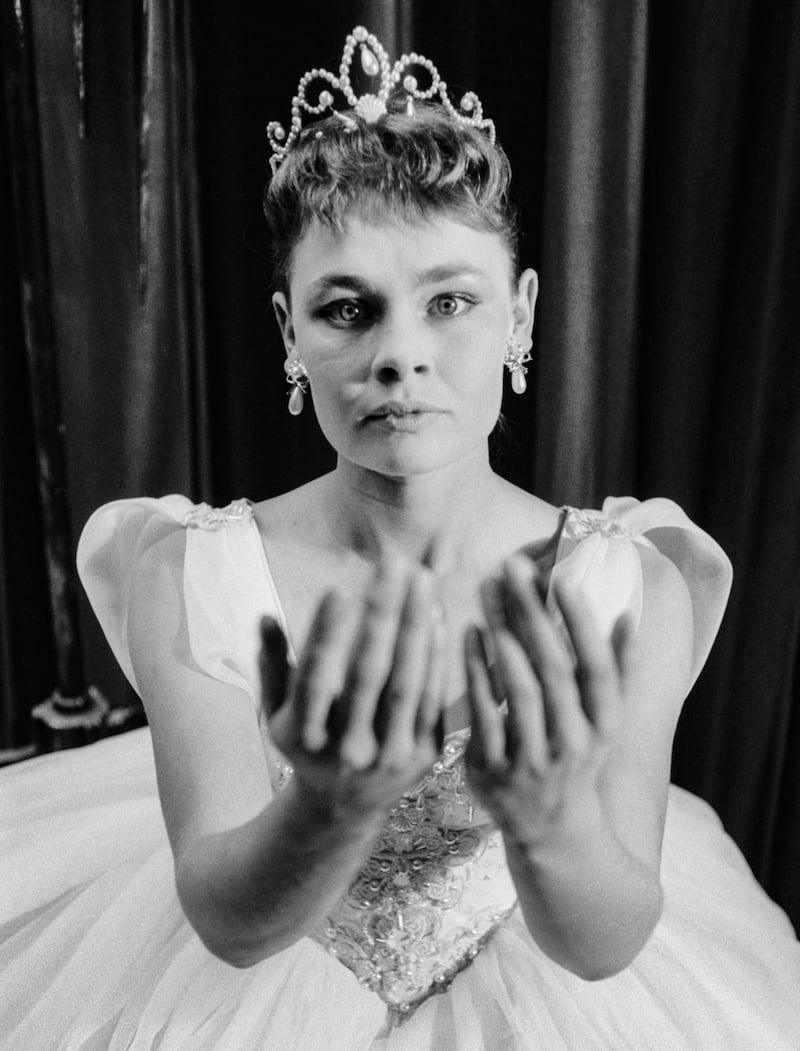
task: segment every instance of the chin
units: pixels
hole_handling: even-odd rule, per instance
[[[363,468],[388,477],[398,478],[425,475],[454,465],[468,456],[470,448],[448,448],[445,442],[431,441],[417,444],[409,448],[410,443],[404,443],[393,449],[360,448],[347,457],[352,462]]]

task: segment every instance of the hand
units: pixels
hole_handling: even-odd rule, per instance
[[[486,640],[476,627],[470,629],[464,643],[473,731],[466,755],[468,775],[473,788],[503,830],[518,846],[537,846],[560,837],[578,835],[602,819],[599,779],[622,718],[623,691],[632,635],[630,620],[621,617],[610,641],[602,637],[578,590],[555,588],[555,597],[569,635],[567,641],[545,608],[536,566],[528,559],[517,554],[506,561],[502,577],[485,583],[481,595],[488,628]],[[508,710],[505,720],[498,706],[506,699]]]
[[[265,617],[261,658],[263,702],[274,741],[294,767],[294,783],[310,802],[336,820],[383,817],[403,792],[419,781],[435,760],[440,745],[444,696],[444,629],[432,591],[432,577],[428,569],[382,563],[362,597],[331,591],[321,600],[296,671],[288,673],[285,641],[277,623]]]

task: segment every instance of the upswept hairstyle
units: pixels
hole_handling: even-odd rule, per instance
[[[306,127],[268,184],[264,196],[264,210],[271,236],[275,284],[288,292],[291,256],[295,244],[314,219],[339,231],[348,212],[368,219],[388,214],[404,219],[428,218],[441,213],[474,228],[500,234],[507,245],[514,275],[517,269],[518,219],[509,198],[510,168],[505,152],[479,129],[456,121],[440,105],[418,104],[412,117],[390,103],[389,112],[370,124],[348,111],[351,123],[333,115]]]

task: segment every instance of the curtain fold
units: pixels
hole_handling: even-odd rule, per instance
[[[184,5],[163,0],[139,0],[139,6],[86,4],[80,70],[76,70],[75,25],[80,6],[46,0],[31,7],[47,243],[54,291],[52,305],[61,399],[73,544],[92,510],[106,500],[138,493],[187,492],[201,499],[211,487],[208,445],[204,303],[200,255],[190,27]],[[90,680],[113,698],[126,701],[129,695],[84,599],[79,610]],[[27,712],[53,689],[52,677],[42,693],[40,673],[14,694],[24,713],[6,717],[8,747],[27,743]],[[15,638],[16,609],[27,604],[30,591],[16,589],[13,571],[5,575],[10,600],[4,612],[9,638]],[[18,456],[11,461],[4,491],[13,492],[28,472],[34,480],[38,467]],[[5,278],[15,295],[20,297],[19,270],[9,269]],[[9,642],[16,652],[2,659],[7,671],[26,647]],[[78,71],[83,78],[83,93],[75,89]],[[7,543],[2,559],[14,559]]]
[[[43,700],[53,687],[56,676],[52,618],[48,590],[36,456],[22,318],[17,280],[0,282],[0,752],[11,752],[10,757],[24,754],[31,741],[29,713],[33,699]],[[16,256],[13,195],[9,171],[4,165],[0,171],[0,239],[6,271],[17,278],[20,263]],[[0,149],[2,157],[10,154],[5,105],[0,108]]]
[[[686,709],[676,745],[675,777],[713,802],[768,889],[800,920],[800,791],[795,758],[800,752],[798,665],[800,628],[800,360],[797,351],[800,326],[800,195],[796,173],[800,168],[800,7],[785,4],[780,17],[770,16],[754,3],[722,42],[712,18],[697,46],[719,87],[712,107],[681,126],[693,129],[693,169],[707,171],[705,207],[697,208],[699,250],[687,253],[697,269],[710,273],[688,304],[713,344],[712,374],[697,411],[706,421],[701,451],[692,461],[680,435],[652,467],[651,475],[676,477],[678,463],[686,462],[699,513],[735,563],[735,579],[730,608],[700,693]],[[685,220],[677,226],[678,241],[664,239],[659,246],[663,273],[686,256]],[[693,375],[700,332],[682,353],[675,329],[671,343],[658,349],[682,360],[677,370]],[[672,32],[677,39],[696,15],[688,6],[675,10]],[[666,421],[671,407],[662,403],[657,416]],[[679,182],[685,188],[692,176],[687,172]]]
[[[648,4],[602,4],[570,0],[552,5],[548,85],[541,262],[541,302],[535,375],[537,448],[546,452],[536,458],[534,491],[555,502],[598,506],[605,496],[632,490],[635,470],[635,430],[638,377],[637,346],[644,153],[644,131],[648,30]]]

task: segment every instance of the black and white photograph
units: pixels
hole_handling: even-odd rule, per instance
[[[799,0],[247,0],[226,4],[154,0],[2,0],[0,174],[0,1051],[798,1051],[800,1044],[800,5]]]

